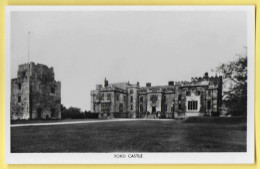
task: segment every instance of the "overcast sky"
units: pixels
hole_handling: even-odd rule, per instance
[[[96,12],[88,12],[12,12],[11,17],[11,77],[16,78],[18,65],[27,62],[27,32],[31,31],[30,60],[32,61],[54,67],[55,75],[56,80],[61,81],[62,90],[61,88],[62,103],[67,107],[72,106],[76,106],[84,110],[90,110],[90,90],[95,89],[96,84],[103,83],[105,77],[111,82],[124,82],[128,81],[132,83],[140,82],[141,86],[144,86],[146,82],[150,82],[154,85],[165,85],[170,81],[190,80],[191,77],[200,77],[207,71],[211,75],[216,75],[209,72],[221,63],[229,61],[237,57],[234,54],[242,52],[247,43],[246,17],[246,13],[237,11],[227,12],[222,11],[208,12],[189,11],[139,12],[116,11]]]

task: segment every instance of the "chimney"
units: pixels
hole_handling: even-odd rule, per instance
[[[146,83],[146,87],[151,87],[151,83]]]
[[[105,77],[104,83],[104,87],[107,87],[108,86],[108,82]]]
[[[168,84],[168,86],[174,86],[174,81],[169,81]]]
[[[204,75],[204,78],[207,79],[208,79],[208,73],[207,71]]]

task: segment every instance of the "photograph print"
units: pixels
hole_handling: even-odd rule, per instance
[[[254,12],[254,6],[73,6],[44,6],[7,6],[6,12],[6,162],[10,164],[55,164],[149,164],[231,163],[254,163]]]

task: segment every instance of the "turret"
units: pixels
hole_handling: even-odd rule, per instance
[[[108,82],[105,77],[104,83],[104,87],[107,87],[108,86]]]

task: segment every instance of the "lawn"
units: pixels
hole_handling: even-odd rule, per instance
[[[246,120],[237,120],[230,122],[230,120],[213,121],[211,120],[200,123],[196,120],[179,121],[173,120],[137,120],[135,121],[122,121],[95,123],[73,124],[46,126],[33,126],[15,127],[11,128],[11,152],[246,152]]]

